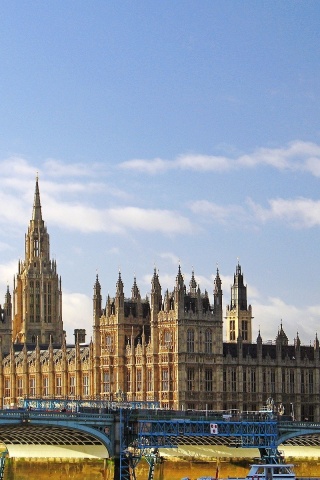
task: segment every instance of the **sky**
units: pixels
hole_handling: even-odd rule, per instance
[[[56,260],[63,291],[63,320],[68,340],[73,341],[73,328],[86,328],[88,342],[92,334],[92,297],[96,274],[100,280],[104,306],[108,294],[113,297],[120,269],[126,297],[130,297],[135,276],[142,298],[149,294],[154,267],[158,272],[163,292],[173,290],[179,263],[187,286],[193,271],[202,292],[207,290],[212,301],[213,281],[218,267],[222,281],[224,310],[230,302],[230,290],[237,263],[241,265],[253,314],[253,341],[260,331],[264,342],[275,339],[281,323],[291,344],[298,333],[302,344],[309,345],[320,332],[320,120],[320,2],[310,0],[242,0],[109,1],[59,0],[54,2],[5,0],[1,4],[0,33],[0,299],[5,295],[7,284],[12,292],[19,259],[24,259],[24,239],[31,217],[36,174],[38,174],[43,217],[50,235],[51,257]]]

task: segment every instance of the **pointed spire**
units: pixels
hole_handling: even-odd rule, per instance
[[[33,209],[32,220],[35,221],[42,221],[42,217],[41,206],[39,188],[38,179],[38,175],[37,173],[36,180],[35,190],[34,199]]]
[[[262,344],[262,339],[260,330],[260,326],[259,328],[257,340],[257,344]]]
[[[134,281],[133,286],[131,291],[132,293],[132,299],[138,299],[140,296],[140,292],[136,282],[136,276],[134,276]]]
[[[122,294],[123,292],[124,285],[123,284],[121,276],[121,272],[119,268],[118,282],[117,280],[116,286],[117,294]]]
[[[190,293],[194,293],[196,292],[197,284],[196,279],[195,281],[194,270],[192,267],[192,272],[191,279],[189,283]]]
[[[96,280],[94,286],[94,288],[97,292],[97,290],[102,288],[101,287],[99,280],[98,273],[96,275]]]
[[[219,269],[217,265],[216,276],[214,282],[214,293],[219,293],[221,290],[221,286],[222,284],[219,273]]]

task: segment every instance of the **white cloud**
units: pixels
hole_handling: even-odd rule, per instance
[[[123,169],[140,171],[151,174],[158,174],[166,171],[171,168],[171,162],[158,158],[151,160],[135,159],[123,162],[119,166]]]
[[[231,168],[232,162],[231,160],[225,157],[219,156],[195,155],[180,155],[174,163],[176,167],[185,170],[208,171],[221,171],[219,172],[227,171]]]
[[[191,234],[195,230],[189,219],[174,211],[155,209],[145,209],[134,207],[124,207],[122,208],[108,209],[107,214],[110,219],[111,224],[118,225],[118,228],[124,227],[139,230],[158,232],[165,234],[181,234],[186,233]]]
[[[263,342],[270,340],[274,341],[280,327],[281,323],[291,345],[298,334],[302,344],[306,345],[314,341],[319,324],[320,314],[320,305],[307,307],[299,307],[287,304],[280,298],[270,298],[264,303],[256,303],[252,304],[254,320],[253,319],[254,330],[253,341],[255,341],[259,330],[260,329]]]
[[[70,181],[66,183],[55,182],[44,180],[40,182],[41,201],[45,208],[44,217],[49,224],[72,230],[88,233],[104,232],[114,234],[122,234],[129,230],[138,230],[148,232],[158,232],[165,235],[186,234],[193,234],[194,228],[188,218],[175,211],[156,209],[147,209],[130,206],[107,208],[102,208],[87,204],[87,194],[94,194],[96,198],[98,193],[119,198],[123,200],[129,198],[128,194],[115,186],[106,185],[100,181],[87,181],[86,174],[83,181]],[[25,225],[25,219],[30,218],[34,192],[35,176],[36,169],[29,165],[26,160],[17,157],[0,162],[5,174],[2,179],[3,189],[0,193],[0,223],[8,225]],[[82,165],[63,165],[59,162],[51,160],[46,163],[59,176],[81,175],[87,172],[85,168],[82,172]],[[80,200],[72,202],[66,201],[66,197],[71,195]]]
[[[279,198],[268,200],[269,208],[264,208],[260,205],[256,204],[252,201],[248,202],[258,220],[264,223],[273,220],[280,220],[285,222],[292,226],[302,228],[310,228],[320,225],[320,201],[316,201],[306,198],[301,198],[289,200]]]
[[[166,235],[177,234],[189,234],[193,233],[194,229],[189,219],[174,211],[155,209],[145,209],[130,206],[106,209],[100,209],[84,205],[79,203],[75,204],[59,202],[47,198],[46,203],[46,220],[52,224],[72,230],[76,230],[88,233],[95,232],[118,233],[123,234],[129,229],[150,232],[159,232]]]
[[[4,295],[7,289],[7,285],[9,285],[10,290],[13,282],[13,279],[16,274],[18,270],[18,260],[13,260],[15,261],[9,261],[8,263],[4,264],[0,264],[0,299],[4,298]],[[1,304],[3,302],[1,301],[0,301]]]
[[[243,168],[252,168],[262,165],[267,165],[279,170],[305,171],[310,173],[315,176],[320,176],[320,146],[311,142],[298,141],[293,142],[282,148],[258,148],[250,154],[240,155],[236,157],[218,156],[214,155],[186,154],[180,155],[175,159],[170,161],[157,158],[152,160],[137,159],[121,163],[119,168],[153,174],[165,173],[167,170],[174,169],[193,170],[203,172],[213,171],[218,172],[225,172],[231,170]]]
[[[67,334],[67,342],[71,343],[74,342],[74,329],[81,328],[86,329],[87,336],[85,341],[89,342],[92,335],[92,299],[83,294],[66,292],[64,290],[62,297],[62,312],[64,328]]]
[[[238,225],[253,224],[258,222],[263,224],[268,222],[279,221],[284,222],[288,225],[295,228],[312,228],[320,225],[320,201],[307,198],[285,199],[280,198],[267,200],[268,207],[264,207],[249,198],[245,200],[242,206],[238,205],[221,205],[205,200],[199,200],[189,204],[191,211],[201,217],[203,222],[210,222],[215,221],[221,224],[233,226]]]
[[[54,177],[70,177],[68,176],[75,177],[88,177],[92,176],[96,174],[95,169],[95,165],[91,165],[90,163],[73,163],[67,164],[64,162],[54,159],[47,159],[43,165],[46,171],[46,175]]]

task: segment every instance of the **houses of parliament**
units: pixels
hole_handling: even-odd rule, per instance
[[[25,238],[25,258],[19,261],[12,292],[8,286],[0,312],[0,407],[7,408],[20,405],[24,398],[102,399],[108,401],[117,401],[119,395],[127,401],[157,401],[165,409],[260,410],[270,396],[276,406],[283,406],[286,414],[294,414],[295,418],[320,421],[320,350],[317,335],[313,345],[302,346],[298,334],[293,345],[289,341],[281,324],[273,342],[264,342],[260,332],[254,342],[252,336],[252,309],[247,300],[247,289],[240,264],[236,265],[229,303],[223,308],[222,283],[217,269],[213,285],[213,304],[207,291],[201,292],[193,271],[189,285],[185,284],[180,265],[172,290],[162,291],[160,279],[156,269],[151,276],[151,289],[148,297],[142,298],[135,278],[129,296],[125,296],[121,272],[116,280],[115,295],[103,301],[101,286],[97,275],[93,286],[92,311],[92,338],[87,343],[85,329],[76,329],[74,344],[68,345],[63,327],[61,282],[55,261],[50,258],[49,234],[42,216],[38,178],[37,177],[31,218]],[[227,341],[222,340],[225,327]]]

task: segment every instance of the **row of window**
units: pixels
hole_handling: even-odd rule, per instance
[[[262,393],[272,394],[276,393],[277,388],[281,391],[277,393],[288,393],[292,394],[297,393],[297,388],[301,394],[305,393],[310,394],[314,393],[314,374],[311,370],[301,371],[300,374],[300,382],[297,384],[298,377],[296,372],[292,369],[282,369],[281,376],[280,386],[277,387],[276,374],[275,368],[262,371]],[[242,386],[239,385],[240,381],[238,377],[236,368],[232,369],[226,370],[223,371],[223,391],[226,392],[230,391],[233,392],[241,391],[251,393],[257,393],[257,373],[254,368],[244,369],[242,372]]]
[[[213,342],[212,329],[206,329],[204,333],[204,352],[208,354],[212,354]],[[187,353],[195,353],[195,329],[187,329]],[[161,345],[167,347],[168,349],[172,346],[173,342],[173,338],[172,334],[170,330],[165,329],[161,337]],[[111,334],[106,334],[104,345],[106,349],[112,351],[113,343],[113,339]],[[201,351],[201,344],[200,349]]]
[[[168,368],[162,368],[160,375],[160,391],[168,391],[173,390],[173,378],[171,373]],[[189,391],[196,391],[195,372],[195,368],[187,368],[187,374],[186,389]],[[204,391],[209,392],[213,391],[213,369],[205,369],[204,374]],[[102,393],[111,393],[112,376],[109,371],[104,371],[102,379]],[[135,373],[135,391],[139,392],[143,390],[143,383],[142,370],[138,368]],[[153,378],[153,369],[146,369],[146,391],[154,391]],[[134,388],[132,374],[132,370],[127,370],[125,390],[130,393]]]
[[[40,294],[40,281],[30,281],[29,314],[30,322],[35,323],[33,322],[40,323],[41,297],[42,301],[43,316],[44,322],[48,323],[52,323],[52,300],[51,289],[52,287],[50,282],[45,282],[42,284],[43,292],[42,297]]]
[[[83,374],[81,382],[81,394],[84,396],[88,396],[90,393],[89,374]],[[49,396],[50,389],[49,386],[49,376],[43,374],[41,382],[41,395],[45,397]],[[67,395],[72,396],[77,394],[76,382],[76,378],[74,375],[70,375],[68,381]],[[25,396],[26,390],[22,377],[18,377],[16,381],[16,396],[21,397]],[[54,395],[56,396],[60,396],[64,393],[63,391],[62,376],[55,376]],[[32,397],[36,397],[37,393],[36,377],[29,377],[29,390],[28,395]],[[11,381],[9,377],[4,378],[4,398],[11,398]]]

